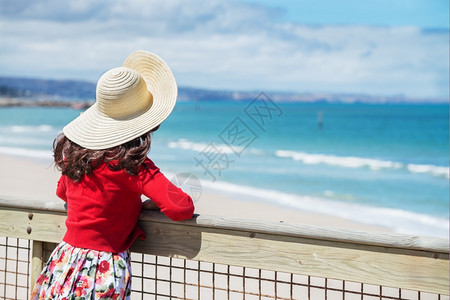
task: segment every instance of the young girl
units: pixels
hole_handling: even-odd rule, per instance
[[[96,103],[65,127],[54,143],[54,160],[57,167],[62,173],[56,192],[59,197],[67,203],[66,233],[61,243],[54,250],[36,283],[30,299],[129,299],[131,292],[131,273],[129,248],[136,238],[144,239],[145,235],[137,223],[142,206],[141,194],[152,200],[144,204],[144,208],[156,206],[172,220],[181,220],[191,218],[194,210],[192,199],[168,180],[147,156],[151,141],[151,135],[170,114],[176,102],[177,88],[173,75],[166,63],[156,55],[145,51],[138,51],[131,54],[121,67],[106,72],[97,83]]]

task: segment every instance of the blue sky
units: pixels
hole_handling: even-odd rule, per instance
[[[424,28],[449,28],[449,1],[443,0],[371,0],[367,1],[357,0],[342,0],[338,1],[334,0],[286,0],[282,1],[264,0],[245,0],[243,2],[281,9],[277,17],[278,21],[287,22],[294,22],[312,25],[332,24],[337,25],[354,25],[356,24],[374,26],[416,26]]]
[[[0,49],[0,76],[18,76],[60,79],[81,79],[95,82],[107,70],[121,65],[127,55],[138,48],[154,52],[166,60],[176,76],[179,85],[211,89],[296,92],[303,93],[351,93],[377,95],[403,95],[413,98],[432,98],[449,99],[449,56],[448,1],[436,0],[379,0],[363,1],[301,0],[297,1],[211,0],[127,0],[18,0],[12,1],[0,0],[0,38],[2,42]]]

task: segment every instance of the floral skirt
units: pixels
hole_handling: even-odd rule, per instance
[[[38,279],[31,295],[31,299],[109,299],[129,299],[131,292],[131,272],[130,253],[126,251],[117,254],[74,247],[64,242],[62,242],[56,247]]]

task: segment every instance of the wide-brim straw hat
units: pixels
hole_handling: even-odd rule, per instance
[[[64,135],[73,142],[87,149],[98,150],[106,149],[117,146],[132,140],[150,131],[161,124],[171,113],[175,105],[177,97],[177,86],[175,78],[167,64],[158,56],[149,52],[140,50],[132,53],[127,57],[122,66],[108,71],[102,75],[97,84],[96,93],[96,103],[63,128]]]

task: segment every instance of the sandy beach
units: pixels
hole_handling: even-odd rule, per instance
[[[352,221],[336,217],[297,210],[292,210],[273,205],[240,199],[236,199],[222,193],[216,193],[209,189],[204,191],[196,203],[196,213],[202,215],[219,216],[233,218],[280,222],[302,224],[313,226],[344,229],[350,230],[370,232],[376,232],[391,231],[386,228],[357,223]],[[37,201],[57,203],[61,201],[55,194],[56,184],[60,175],[53,165],[48,163],[38,162],[28,158],[0,155],[0,163],[2,167],[0,170],[0,196],[4,197],[33,199]]]

